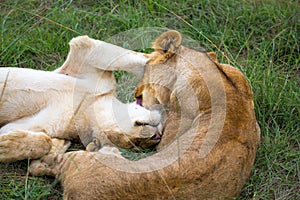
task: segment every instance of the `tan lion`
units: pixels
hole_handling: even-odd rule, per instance
[[[160,141],[157,136],[161,117],[159,111],[150,111],[134,103],[124,104],[115,97],[116,83],[112,70],[117,70],[121,69],[142,76],[147,59],[141,54],[107,43],[84,36],[80,36],[71,40],[70,45],[70,52],[64,65],[53,72],[21,68],[0,68],[0,162],[10,162],[29,158],[36,159],[48,153],[52,145],[51,138],[57,138],[69,140],[80,139],[83,144],[87,146],[87,150],[97,150],[102,145],[115,145],[125,148],[130,148],[136,145],[143,147],[156,144]]]
[[[64,141],[55,141],[58,150],[54,150],[42,160],[34,162],[30,170],[33,175],[49,174],[60,178],[64,191],[64,199],[201,199],[231,199],[237,196],[248,179],[254,160],[260,136],[260,131],[255,116],[251,90],[247,81],[241,72],[231,66],[218,63],[215,53],[200,52],[181,46],[181,35],[176,31],[168,31],[159,36],[154,43],[154,52],[148,55],[150,59],[146,67],[145,74],[136,91],[137,102],[147,108],[152,109],[163,106],[165,112],[163,137],[158,147],[160,151],[153,155],[137,161],[130,161],[121,157],[116,149],[105,148],[97,152],[90,152],[80,151],[61,154],[64,149]]]

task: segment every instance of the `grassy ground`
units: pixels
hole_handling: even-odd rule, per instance
[[[66,57],[68,50],[68,41],[75,36],[87,34],[92,37],[105,40],[111,36],[127,30],[143,27],[164,27],[175,29],[197,41],[209,51],[216,51],[221,61],[230,63],[239,68],[246,74],[253,88],[257,116],[262,132],[262,141],[250,179],[240,195],[239,200],[254,199],[300,199],[300,148],[299,134],[300,130],[300,108],[299,23],[299,2],[295,0],[288,1],[282,0],[253,0],[249,1],[221,0],[209,1],[211,0],[177,2],[173,1],[156,2],[151,0],[143,1],[71,1],[0,0],[0,7],[0,67],[29,67],[50,70],[60,66]],[[28,161],[9,164],[0,164],[0,199],[60,199],[61,187],[54,179],[29,177],[27,173]],[[122,81],[123,73],[117,73],[118,78]],[[121,93],[121,97],[126,100],[131,97],[124,97],[126,92]]]

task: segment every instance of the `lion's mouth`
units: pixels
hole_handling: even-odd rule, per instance
[[[151,140],[161,140],[162,136],[162,134],[157,130],[155,134],[151,137]]]
[[[163,131],[163,126],[160,124],[155,127],[156,129],[156,130],[155,134],[149,139],[159,141],[162,139]],[[136,98],[136,104],[142,107],[143,107],[142,102],[142,97],[141,95],[137,97]]]
[[[163,128],[162,124],[158,124],[160,125],[156,126],[156,129],[155,134],[151,137],[151,141],[152,140],[160,141],[162,138],[164,130],[164,126]]]

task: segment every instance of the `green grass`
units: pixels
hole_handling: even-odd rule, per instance
[[[164,27],[177,30],[201,44],[208,51],[216,51],[220,61],[229,63],[241,69],[248,78],[254,93],[255,108],[262,133],[261,145],[258,151],[256,161],[250,178],[238,200],[255,199],[300,199],[300,143],[299,139],[300,127],[300,112],[299,19],[299,1],[267,0],[236,1],[232,0],[210,0],[178,2],[174,1],[107,1],[49,1],[45,2],[32,0],[22,1],[0,1],[0,67],[26,67],[49,70],[53,69],[61,65],[66,57],[68,50],[68,41],[73,37],[86,34],[92,37],[107,41],[112,36],[124,31],[144,27]],[[0,199],[60,199],[61,188],[53,179],[29,177],[27,173],[28,161],[9,164],[0,164]],[[128,101],[133,96],[127,94],[132,88],[132,83],[128,84],[123,72],[117,72],[117,77],[121,86],[119,97],[124,101]]]

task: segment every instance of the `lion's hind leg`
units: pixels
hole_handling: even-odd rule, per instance
[[[51,138],[43,132],[36,132],[25,130],[13,130],[6,133],[0,135],[0,162],[13,162],[19,160],[28,159],[36,159],[42,157],[50,151],[52,144]]]

